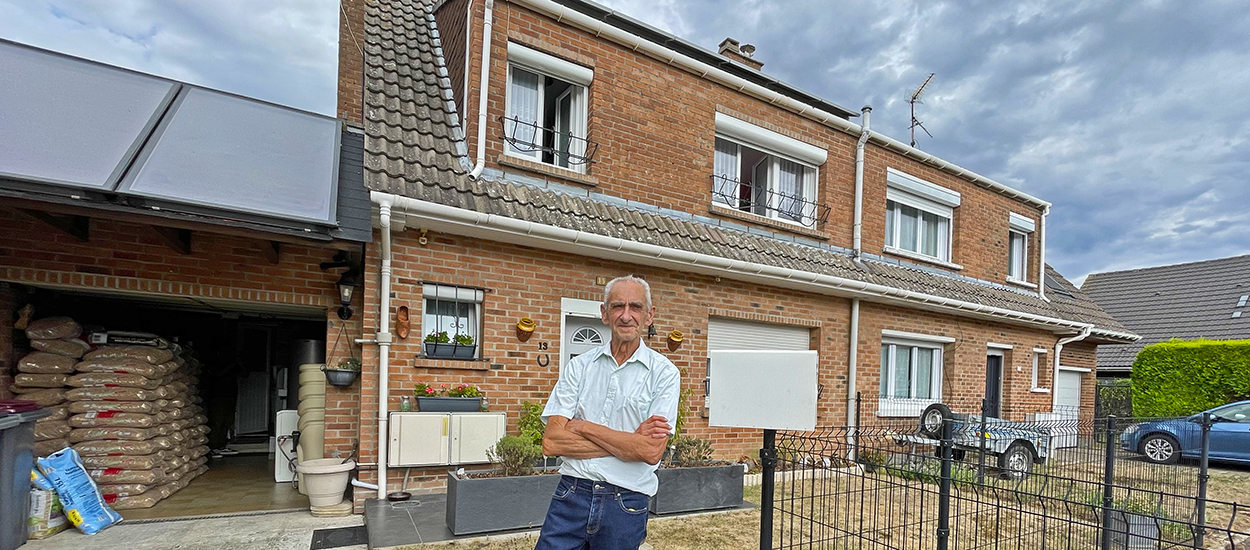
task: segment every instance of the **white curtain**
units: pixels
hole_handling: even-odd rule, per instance
[[[715,142],[714,167],[714,201],[724,203],[736,208],[738,207],[737,201],[739,186],[739,168],[738,145],[732,142],[717,138]]]
[[[803,175],[804,167],[792,161],[778,158],[780,173],[776,188],[778,195],[777,200],[778,216],[793,221],[803,221],[803,215],[804,199],[803,194],[804,180]]]
[[[919,210],[905,205],[901,205],[898,214],[900,216],[898,242],[898,248],[915,252],[917,251],[917,236],[919,221]]]
[[[935,349],[917,348],[917,356],[916,393],[913,397],[926,399],[933,397],[932,391],[933,368]]]
[[[894,397],[911,397],[911,372],[910,368],[912,348],[900,346],[895,346],[894,361]]]
[[[537,135],[539,111],[541,76],[514,66],[511,70],[511,80],[509,86],[509,104],[510,116],[520,123],[508,122],[507,129],[521,146],[512,150],[517,153],[529,156],[539,156],[537,145],[541,145],[541,136]],[[527,148],[526,144],[536,144]]]
[[[1020,233],[1010,232],[1010,263],[1011,269],[1010,276],[1021,280],[1025,279],[1025,266],[1026,236]]]

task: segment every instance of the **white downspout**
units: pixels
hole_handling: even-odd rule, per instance
[[[494,0],[486,0],[485,5],[483,31],[478,113],[476,162],[469,175],[475,179],[480,176],[485,167],[486,154],[485,149],[486,142],[487,114],[487,101],[491,55],[491,41],[493,21],[493,8]]]
[[[866,105],[861,110],[862,131],[856,146],[854,192],[855,197],[853,227],[853,258],[860,259],[862,252],[862,222],[863,200],[863,185],[865,157],[865,146],[871,135],[870,126],[870,114],[872,110],[872,106]],[[852,360],[852,374],[854,371],[854,364]]]
[[[1045,276],[1046,232],[1046,221],[1051,207],[1048,205],[1043,207],[1040,221],[1039,236],[1039,263],[1038,292],[1039,297],[1046,301],[1050,301],[1045,295]]]
[[[860,298],[851,298],[851,305],[849,333],[848,374],[848,391],[847,400],[848,424],[851,428],[850,435],[854,436],[857,429],[856,417],[857,369],[857,357],[860,303]]]
[[[390,197],[384,196],[379,200],[379,211],[382,246],[381,255],[381,270],[379,327],[376,339],[379,350],[378,415],[377,469],[378,473],[377,498],[382,499],[387,497],[388,425],[389,368],[389,349],[392,339],[389,327],[390,294],[392,273],[391,246],[391,214],[393,201]]]
[[[1056,412],[1058,393],[1057,383],[1060,364],[1060,356],[1064,345],[1083,340],[1089,336],[1092,330],[1093,326],[1088,326],[1082,329],[1080,333],[1072,337],[1061,339],[1056,342],[1054,352],[1052,379],[1051,389],[1052,397],[1052,412]]]

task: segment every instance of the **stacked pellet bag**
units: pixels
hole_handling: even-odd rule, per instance
[[[117,509],[149,507],[180,489],[205,470],[207,447],[205,418],[195,401],[195,364],[180,355],[178,346],[154,338],[151,345],[107,344],[87,353],[75,367],[76,373],[65,382],[74,388],[67,392],[70,431],[67,437],[108,503]]]
[[[74,374],[76,362],[90,349],[90,345],[80,338],[82,327],[69,317],[50,317],[31,322],[25,330],[33,351],[22,358],[18,364],[18,371],[11,389],[21,399],[33,401],[52,410],[52,414],[37,421],[34,428],[35,442],[34,455],[41,457],[49,455],[68,446],[67,436],[72,429],[67,421],[70,414],[66,403],[67,379]]]

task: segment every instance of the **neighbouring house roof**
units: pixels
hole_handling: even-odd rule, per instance
[[[369,7],[366,14],[365,67],[366,186],[371,189],[463,209],[729,259],[820,274],[1050,318],[1096,325],[1095,340],[1130,342],[1135,337],[1055,272],[1070,294],[1045,301],[1035,293],[965,277],[955,273],[868,254],[862,261],[854,261],[849,251],[814,240],[752,228],[722,220],[673,211],[567,186],[558,191],[538,186],[533,178],[507,176],[474,179],[468,176],[469,164],[463,132],[455,108],[430,0],[383,0]]]
[[[1141,340],[1132,344],[1099,347],[1098,367],[1129,370],[1138,352],[1147,345],[1171,339],[1250,339],[1250,306],[1243,297],[1250,296],[1250,254],[1214,260],[1123,271],[1090,274],[1081,288],[1119,322],[1141,336]]]

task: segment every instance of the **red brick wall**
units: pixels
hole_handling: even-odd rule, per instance
[[[338,99],[337,117],[351,123],[363,125],[363,74],[363,55],[362,51],[366,44],[364,30],[364,12],[366,0],[340,0],[341,9],[339,16]]]
[[[327,348],[333,348],[333,339],[341,322],[334,313],[338,304],[336,283],[339,270],[321,271],[317,264],[330,259],[335,251],[317,246],[282,244],[279,264],[270,264],[261,251],[270,241],[197,232],[192,235],[192,254],[182,255],[165,246],[150,226],[107,220],[91,219],[89,242],[83,242],[9,210],[0,210],[0,233],[6,236],[0,243],[0,281],[52,284],[241,301],[324,307],[334,333],[327,333]],[[356,440],[359,392],[359,384],[345,389],[327,388],[326,449],[329,455],[350,453]],[[360,312],[348,323],[344,340],[337,352],[326,350],[331,364],[360,336]],[[0,357],[11,351],[5,340],[10,337],[11,315],[5,314],[0,327]],[[0,292],[0,314],[10,310]],[[357,298],[355,308],[359,312],[363,298]]]
[[[506,44],[511,40],[595,69],[590,95],[590,138],[601,145],[588,174],[598,192],[702,215],[709,215],[715,112],[721,111],[829,150],[829,158],[819,171],[819,201],[831,207],[830,217],[820,233],[834,245],[852,247],[854,152],[856,136],[851,136],[721,86],[554,21],[515,4],[496,3],[491,58],[487,160],[490,167],[515,171],[517,166],[503,167],[497,161],[503,151],[496,119],[503,114],[506,89]],[[956,209],[952,260],[964,267],[963,274],[1004,283],[1007,269],[1007,222],[1009,210],[1039,220],[1040,210],[870,144],[867,158],[864,205],[864,251],[881,254],[884,238],[885,168],[892,167],[962,193],[962,206]],[[466,136],[476,136],[476,77],[471,77]],[[1037,245],[1035,237],[1030,244],[1029,281],[1036,283]],[[480,33],[481,12],[476,9],[469,31]],[[480,61],[475,40],[470,52],[476,63]],[[471,67],[469,75],[476,75],[479,69]]]
[[[469,0],[450,0],[439,7],[435,15],[446,66],[458,112],[464,114],[464,80],[466,76],[464,63],[465,53],[465,36],[469,29],[466,8]],[[469,48],[480,47],[480,31],[478,31],[479,42]]]
[[[13,323],[16,315],[14,299],[11,285],[0,282],[0,399],[8,399],[13,398],[10,390],[13,380],[14,369],[17,361],[13,338]]]
[[[1056,337],[1047,331],[1010,326],[940,314],[861,302],[857,386],[864,399],[861,414],[866,423],[871,421],[876,411],[875,397],[880,393],[881,353],[881,333],[885,329],[956,338],[956,343],[943,345],[942,401],[957,412],[975,412],[980,410],[981,401],[985,395],[985,374],[988,343],[1009,345],[1014,347],[1004,352],[1003,387],[1003,418],[1022,421],[1027,413],[1051,410],[1050,394],[1030,393],[1032,369],[1032,348],[1037,347],[1053,347]],[[1051,373],[1044,368],[1039,370],[1039,387],[1050,387]]]

